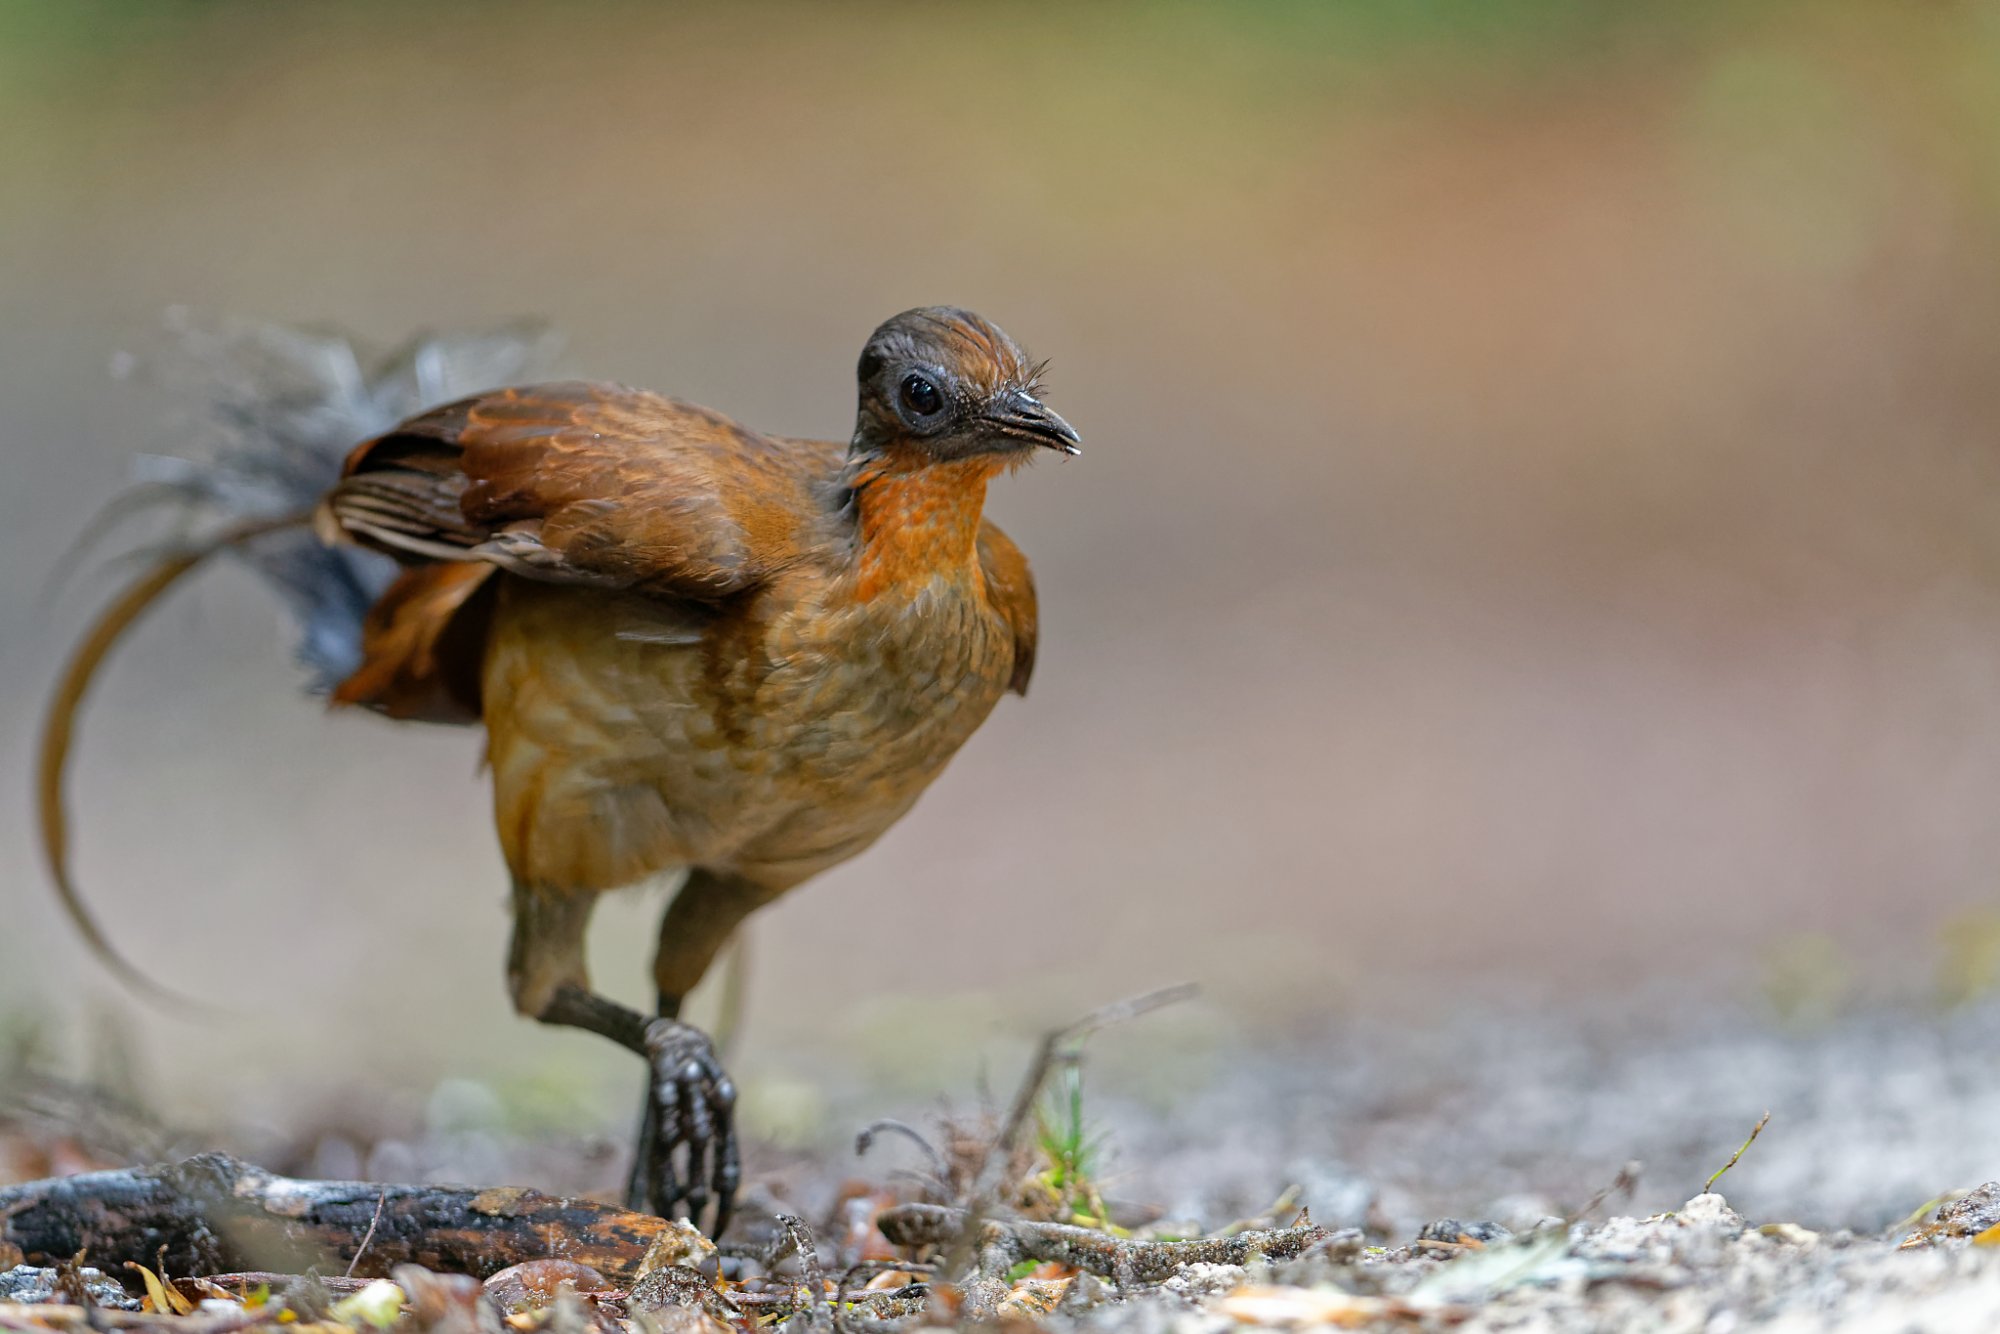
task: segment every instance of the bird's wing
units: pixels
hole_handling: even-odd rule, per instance
[[[839,446],[775,440],[746,430],[719,415],[669,398],[616,385],[566,382],[492,392],[435,409],[355,449],[320,510],[320,524],[406,559],[483,562],[538,580],[628,588],[680,599],[716,600],[755,586],[800,559],[824,502],[817,490],[838,468]]]
[[[976,547],[989,601],[1012,629],[1015,655],[1008,689],[1024,696],[1034,667],[1038,630],[1037,598],[1028,562],[1017,546],[991,521],[982,522]]]
[[[444,723],[476,723],[481,719],[482,690],[480,672],[490,620],[492,564],[442,562],[418,564],[405,569],[369,610],[362,629],[362,660],[357,668],[334,687],[331,697],[335,704],[363,706],[397,719]]]

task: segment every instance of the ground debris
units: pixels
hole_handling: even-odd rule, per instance
[[[1512,1230],[1499,1223],[1490,1221],[1477,1221],[1467,1222],[1456,1219],[1443,1219],[1427,1224],[1419,1230],[1417,1239],[1421,1242],[1438,1242],[1474,1246],[1482,1246],[1505,1240],[1514,1236]]]
[[[2000,1182],[1989,1182],[1940,1205],[1931,1221],[1918,1228],[1902,1240],[1901,1248],[1914,1249],[1944,1245],[2000,1245]]]
[[[1160,1282],[1190,1264],[1242,1266],[1256,1259],[1290,1260],[1323,1243],[1349,1242],[1358,1247],[1359,1233],[1338,1234],[1311,1224],[1286,1229],[1241,1232],[1231,1236],[1183,1241],[1134,1241],[1099,1230],[1057,1223],[986,1218],[978,1221],[979,1268],[987,1276],[1002,1274],[1027,1261],[1054,1262],[1122,1282]],[[943,1206],[910,1204],[883,1211],[877,1224],[892,1243],[902,1246],[948,1246],[970,1222],[968,1211]]]
[[[1485,1222],[1440,1219],[1398,1247],[1366,1247],[1357,1233],[1300,1225],[1181,1240],[1143,1240],[1070,1224],[988,1216],[926,1203],[893,1205],[878,1212],[879,1242],[899,1251],[897,1260],[859,1258],[837,1209],[819,1236],[801,1217],[787,1217],[762,1262],[715,1263],[714,1255],[678,1231],[655,1229],[652,1265],[634,1281],[552,1253],[477,1277],[400,1262],[390,1278],[304,1278],[278,1273],[182,1273],[133,1262],[151,1297],[127,1296],[115,1269],[73,1271],[93,1305],[65,1301],[66,1281],[51,1267],[0,1272],[0,1330],[15,1334],[235,1334],[270,1326],[273,1334],[741,1334],[772,1327],[850,1334],[900,1334],[926,1327],[984,1325],[1162,1334],[1222,1334],[1233,1327],[1436,1331],[1579,1330],[1982,1328],[2000,1324],[2000,1248],[1970,1245],[2000,1202],[2000,1188],[1987,1188],[1941,1209],[1922,1248],[1783,1224],[1749,1225],[1719,1194],[1705,1193],[1661,1215],[1553,1225],[1518,1234]],[[385,1198],[386,1255],[415,1244],[387,1224],[403,1186],[352,1188],[357,1222]],[[950,1254],[968,1227],[978,1232],[970,1269],[942,1272],[923,1257]],[[569,1248],[560,1232],[543,1233],[546,1251]]]
[[[0,1303],[41,1304],[63,1301],[69,1296],[64,1290],[63,1278],[57,1268],[21,1264],[0,1273]],[[128,1294],[120,1283],[94,1268],[81,1268],[76,1272],[90,1300],[100,1307],[138,1311],[141,1303]]]
[[[918,1329],[979,1326],[1118,1334],[1225,1334],[1235,1328],[1441,1331],[2000,1329],[2000,1184],[1955,1197],[1905,1241],[1775,1221],[1753,1224],[1712,1189],[1652,1217],[1597,1217],[1600,1204],[1637,1195],[1637,1163],[1566,1215],[1550,1197],[1517,1205],[1486,1191],[1417,1214],[1366,1213],[1372,1235],[1312,1222],[1333,1171],[1309,1161],[1269,1206],[1145,1208],[1105,1199],[1092,1126],[1082,1114],[1076,1034],[1178,995],[1160,992],[1052,1033],[1013,1099],[981,1121],[943,1119],[934,1138],[898,1121],[871,1123],[862,1143],[893,1136],[921,1153],[924,1170],[853,1182],[810,1206],[777,1189],[719,1249],[688,1225],[528,1191],[289,1179],[216,1154],[157,1169],[107,1172],[0,1189],[0,1264],[19,1258],[43,1267],[0,1271],[0,1334],[237,1334],[270,1326],[272,1334],[744,1334],[781,1327],[795,1334],[914,1334]],[[1787,1146],[1752,1136],[1761,1165]]]
[[[537,1311],[554,1304],[566,1294],[595,1294],[611,1290],[611,1284],[595,1268],[572,1261],[557,1259],[544,1259],[519,1263],[488,1277],[483,1284],[484,1296],[507,1316]]]

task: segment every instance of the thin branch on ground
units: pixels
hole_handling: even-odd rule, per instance
[[[1565,1225],[1572,1224],[1587,1217],[1597,1209],[1613,1194],[1622,1194],[1629,1199],[1638,1187],[1643,1165],[1636,1160],[1630,1160],[1621,1167],[1612,1181],[1598,1191],[1582,1206],[1564,1218]]]
[[[969,1174],[970,1188],[964,1228],[954,1245],[946,1273],[961,1273],[968,1263],[970,1242],[997,1186],[992,1174],[1005,1171],[1018,1146],[1020,1136],[1065,1044],[1081,1041],[1101,1029],[1195,997],[1200,991],[1195,983],[1179,983],[1104,1006],[1067,1025],[1046,1032],[1016,1091],[1011,1107],[997,1134],[983,1146]]]
[[[387,1201],[386,1189],[379,1193],[376,1209],[371,1221],[345,1271],[343,1277],[352,1277],[355,1269],[366,1252],[376,1233]]]
[[[1024,1261],[1053,1261],[1124,1283],[1162,1281],[1181,1266],[1200,1263],[1242,1265],[1257,1257],[1286,1261],[1341,1235],[1317,1225],[1239,1233],[1233,1236],[1181,1241],[1132,1241],[1093,1229],[1058,1223],[973,1218],[969,1210],[911,1203],[883,1211],[877,1224],[892,1243],[900,1246],[941,1245],[976,1235],[981,1273],[997,1278]],[[1350,1235],[1358,1246],[1360,1233]]]
[[[1065,1026],[1046,1032],[1019,1086],[1001,1128],[980,1155],[973,1176],[975,1201],[984,1197],[988,1183],[985,1178],[995,1158],[1004,1165],[1018,1146],[1019,1139],[1064,1044],[1083,1040],[1098,1030],[1195,997],[1200,988],[1194,983],[1182,983],[1160,989],[1102,1007]]]

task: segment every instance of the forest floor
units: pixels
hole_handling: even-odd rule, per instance
[[[971,1113],[883,1106],[864,1089],[835,1090],[823,1113],[839,1131],[813,1146],[752,1142],[743,1210],[721,1254],[610,1255],[596,1276],[517,1266],[463,1290],[399,1265],[396,1246],[335,1235],[315,1269],[322,1287],[199,1281],[212,1275],[170,1271],[158,1291],[119,1254],[84,1257],[125,1287],[80,1287],[38,1256],[0,1281],[0,1329],[170,1324],[215,1334],[272,1322],[364,1328],[401,1310],[404,1328],[513,1331],[755,1327],[788,1320],[858,1330],[989,1321],[1132,1330],[1280,1327],[1495,1330],[1943,1330],[2000,1328],[2000,1187],[2000,1097],[2000,1004],[1881,1006],[1787,1022],[1722,1006],[1628,1005],[1615,1015],[1477,1006],[1439,1023],[1356,1021],[1226,1042],[1184,1085],[1134,1092],[1074,1038],[1056,1044],[1029,1100],[1015,1092]],[[297,1141],[223,1128],[175,1138],[113,1102],[42,1074],[15,1072],[0,1100],[0,1171],[12,1181],[227,1148],[299,1177],[348,1161],[411,1184],[458,1180],[613,1200],[619,1161],[612,1130],[517,1136],[437,1100],[392,1143],[329,1148],[323,1117]],[[851,1135],[883,1112],[903,1113],[906,1128],[878,1128],[866,1156],[853,1156]],[[83,1290],[106,1304],[192,1310],[179,1316],[80,1311]],[[21,1197],[0,1192],[0,1226],[22,1228]],[[359,1289],[375,1273],[394,1276],[400,1292]]]

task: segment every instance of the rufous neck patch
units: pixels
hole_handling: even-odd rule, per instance
[[[915,462],[887,455],[866,461],[853,477],[860,539],[858,597],[865,602],[897,588],[924,586],[941,575],[978,579],[976,545],[988,480],[1002,468],[990,455],[948,462]]]

